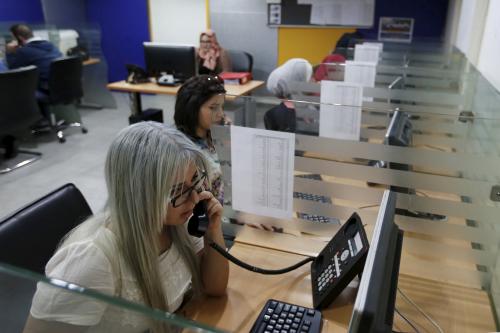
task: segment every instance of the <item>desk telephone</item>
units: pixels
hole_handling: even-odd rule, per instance
[[[145,83],[150,82],[149,77],[146,71],[142,68],[136,65],[132,64],[125,64],[128,73],[127,76],[126,82],[129,83],[134,84]]]
[[[232,262],[248,270],[263,274],[282,274],[295,269],[311,261],[311,274],[313,301],[314,308],[319,309],[326,308],[342,291],[352,280],[355,276],[361,274],[368,251],[369,245],[360,217],[354,212],[351,217],[346,221],[317,257],[309,257],[292,266],[286,268],[273,270],[265,269],[252,266],[234,257],[214,242],[210,242],[210,246]],[[202,237],[208,225],[208,219],[203,201],[196,205],[193,211],[193,215],[188,222],[188,231],[192,236]]]

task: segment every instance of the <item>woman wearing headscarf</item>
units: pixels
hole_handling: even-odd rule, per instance
[[[232,70],[230,60],[225,50],[218,43],[215,33],[211,30],[208,30],[200,34],[200,45],[197,51],[199,74],[218,74],[222,72],[229,72]]]
[[[323,80],[333,80],[337,81],[337,79],[341,81],[343,80],[344,67],[340,64],[344,64],[346,60],[345,57],[339,54],[330,54],[323,59],[322,62],[316,69],[313,76],[314,81],[319,82]]]
[[[264,121],[266,129],[289,132],[295,132],[296,128],[296,117],[294,103],[290,101],[291,95],[290,83],[295,82],[306,82],[310,80],[312,73],[312,66],[307,60],[299,58],[294,58],[289,60],[279,67],[274,70],[270,75],[267,81],[267,87],[268,91],[278,98],[282,99],[282,102],[277,106],[267,111],[264,117]]]

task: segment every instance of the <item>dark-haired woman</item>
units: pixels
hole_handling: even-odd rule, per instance
[[[212,124],[229,124],[228,120],[225,116],[223,110],[224,101],[226,92],[224,88],[223,82],[218,76],[204,75],[200,75],[191,78],[184,83],[178,92],[175,107],[174,120],[177,128],[189,137],[203,152],[209,163],[209,177],[211,180],[211,190],[214,196],[223,204],[224,195],[221,170],[219,159],[213,143],[210,131]]]

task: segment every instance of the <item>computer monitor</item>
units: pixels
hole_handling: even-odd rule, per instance
[[[411,145],[412,141],[412,124],[409,115],[406,113],[398,110],[394,112],[384,140],[384,144],[403,147],[407,147]],[[434,220],[445,220],[446,216],[443,215],[417,211],[401,208],[396,208],[396,214],[412,217]],[[407,171],[411,171],[412,167],[411,165],[392,162],[387,162],[387,167],[391,169]],[[415,195],[416,193],[415,189],[411,188],[402,187],[391,185],[390,190],[411,195]]]
[[[146,67],[147,72],[152,76],[157,77],[161,75],[161,73],[172,74],[177,81],[182,82],[197,74],[195,51],[195,46],[165,44],[163,43],[143,42]]]
[[[403,233],[394,222],[396,201],[396,193],[386,189],[383,196],[373,234],[359,286],[353,312],[349,326],[349,333],[369,333],[392,332],[395,304],[403,238]]]

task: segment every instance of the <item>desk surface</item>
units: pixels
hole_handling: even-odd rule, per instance
[[[151,82],[150,83],[132,84],[128,83],[123,80],[117,82],[109,83],[106,87],[110,90],[129,92],[142,93],[157,94],[176,95],[178,90],[179,90],[180,86],[171,87],[167,86],[160,86],[155,83]],[[227,96],[228,100],[232,96],[238,97],[249,93],[264,84],[264,81],[253,80],[241,85],[224,85],[227,92]]]
[[[248,332],[267,299],[274,298],[308,307],[312,306],[310,271],[309,264],[284,275],[271,276],[252,273],[230,263],[230,274],[227,295],[223,297],[206,298],[190,303],[183,311],[185,315],[195,320],[217,328],[233,332]],[[417,304],[440,325],[444,332],[481,332],[496,331],[488,295],[484,291],[456,286],[406,275],[399,274],[399,287]],[[291,265],[302,259],[301,255],[274,250],[236,242],[230,252],[243,261],[267,268],[279,268]],[[348,286],[329,308],[323,311],[324,323],[322,332],[347,332],[356,294],[356,288]],[[396,308],[416,324],[422,332],[432,332],[437,331],[429,322],[401,297],[398,292]],[[413,331],[399,316],[394,316],[394,329],[400,331]]]

